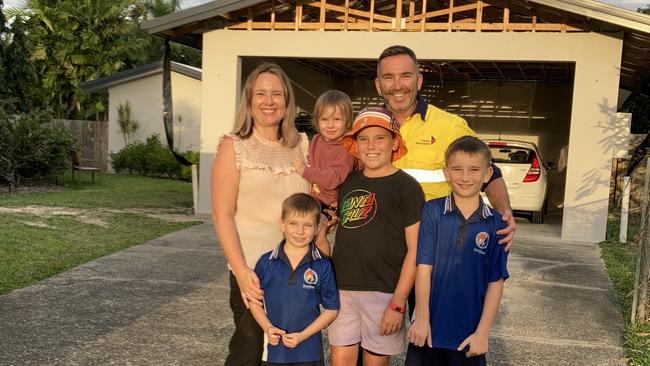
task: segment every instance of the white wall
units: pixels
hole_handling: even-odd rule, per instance
[[[154,133],[158,133],[162,142],[166,144],[164,128],[162,117],[162,72],[154,75],[132,81],[109,88],[108,149],[109,153],[118,151],[125,146],[124,138],[121,134],[117,123],[118,113],[118,106],[129,101],[131,106],[131,117],[140,122],[140,127],[133,136],[133,141],[139,140],[143,141]],[[201,81],[172,71],[172,94],[174,113],[174,144],[177,151],[193,150],[198,151],[201,145],[200,139],[201,93]],[[178,119],[180,115],[182,119],[180,123]]]
[[[424,33],[356,32],[290,32],[217,30],[204,34],[203,104],[201,134],[202,141],[201,158],[200,212],[210,212],[209,186],[211,164],[218,138],[231,129],[239,88],[242,56],[341,58],[376,59],[383,49],[394,44],[403,44],[412,48],[419,58],[449,60],[556,61],[575,62],[575,83],[572,100],[571,128],[569,135],[570,153],[568,162],[562,238],[590,242],[602,241],[605,234],[612,148],[611,139],[614,132],[610,116],[616,111],[622,43],[620,38],[591,33],[512,33],[428,32]]]

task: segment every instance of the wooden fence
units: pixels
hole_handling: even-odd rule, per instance
[[[74,139],[73,147],[79,154],[81,164],[85,166],[92,166],[100,169],[105,172],[108,167],[108,121],[70,120],[62,120],[58,119],[51,122],[55,126],[62,127],[68,130]]]
[[[609,204],[610,210],[620,211],[620,204],[623,188],[623,179],[628,166],[628,159],[612,159],[612,174],[610,184],[610,199]],[[639,214],[644,200],[644,187],[646,164],[645,159],[631,175],[630,204],[630,212],[632,215]],[[630,135],[630,150],[629,155],[631,157],[637,147],[645,137],[645,134]]]

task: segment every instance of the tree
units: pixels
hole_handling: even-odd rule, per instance
[[[45,97],[55,117],[71,119],[78,118],[87,118],[104,112],[106,108],[105,96],[85,92],[78,87],[80,83],[112,74],[125,68],[137,66],[144,41],[138,34],[137,24],[133,19],[133,0],[27,0],[27,25],[30,29],[29,38],[33,45],[32,57],[38,74],[42,76]]]
[[[155,17],[160,17],[180,10],[182,5],[182,0],[143,0],[141,4],[144,13],[143,20],[150,20]],[[201,67],[201,51],[179,44],[172,44],[171,49],[171,60],[196,67]],[[162,57],[162,51],[164,47],[162,39],[156,38],[149,35],[142,31],[143,37],[149,40],[147,51],[145,53],[150,57],[147,63],[160,60]]]
[[[648,73],[643,85],[639,86],[639,89],[632,94],[624,103],[621,110],[625,112],[632,113],[632,118],[631,133],[648,133],[644,140],[638,145],[630,160],[626,174],[629,176],[644,159],[650,148],[650,117],[650,73]],[[650,14],[650,4],[645,7],[637,9],[639,13]]]
[[[149,16],[154,17],[158,17],[162,16],[167,15],[180,10],[182,5],[182,0],[144,0],[143,5],[147,12]]]
[[[6,47],[8,34],[7,35],[6,19],[4,15],[4,5],[3,0],[0,0],[0,99],[3,101],[7,100],[8,90],[5,79],[6,69],[4,65],[6,65],[4,56]]]
[[[39,83],[33,63],[29,61],[31,57],[30,48],[25,32],[25,24],[23,18],[15,18],[11,25],[11,41],[7,44],[4,55],[4,65],[12,65],[5,72],[5,81],[8,92],[5,102],[10,103],[11,108],[7,109],[15,113],[30,112],[35,105],[41,105],[38,89]]]
[[[86,118],[93,116],[98,119],[106,110],[106,95],[92,94],[80,89],[79,84],[160,59],[161,46],[151,47],[152,43],[159,42],[143,32],[139,27],[139,23],[157,14],[180,9],[180,1],[176,0],[27,0],[29,19],[29,38],[33,45],[32,58],[35,62],[37,73],[43,77],[43,89],[56,118]],[[180,57],[186,54],[180,51]]]

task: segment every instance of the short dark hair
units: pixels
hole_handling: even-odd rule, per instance
[[[316,199],[309,195],[304,193],[296,193],[283,200],[281,218],[284,220],[289,214],[294,213],[302,215],[306,215],[313,214],[318,225],[320,219],[321,205]]]
[[[414,63],[417,69],[419,70],[419,66],[417,58],[413,50],[405,46],[401,45],[394,45],[385,49],[380,55],[377,64],[377,76],[379,76],[379,70],[381,61],[385,58],[388,57],[400,55],[406,55],[410,57]]]
[[[454,141],[447,149],[445,153],[445,164],[448,164],[451,156],[459,152],[461,152],[472,155],[481,155],[485,158],[487,165],[491,164],[492,158],[491,150],[483,141],[478,138],[474,136],[467,135],[459,138]]]

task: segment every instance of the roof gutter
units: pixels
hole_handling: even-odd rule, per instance
[[[155,18],[142,24],[141,28],[150,34],[154,34],[181,26],[212,18],[229,12],[258,4],[266,0],[218,0],[220,1],[214,1],[176,12],[160,17]]]

